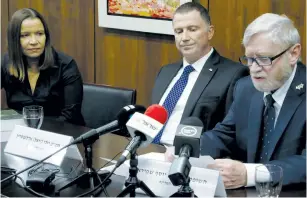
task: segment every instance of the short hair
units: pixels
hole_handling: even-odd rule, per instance
[[[211,25],[211,21],[209,13],[207,9],[200,4],[195,2],[188,2],[179,6],[175,11],[174,15],[178,13],[187,13],[195,10],[199,12],[202,19],[209,25]]]
[[[21,27],[22,23],[25,19],[32,18],[38,18],[43,23],[46,38],[45,47],[44,51],[39,60],[40,65],[39,69],[42,70],[46,69],[50,67],[54,67],[54,60],[53,53],[51,45],[50,37],[50,33],[47,24],[44,19],[42,15],[35,10],[30,8],[25,8],[18,10],[13,14],[8,26],[7,33],[8,48],[9,64],[9,73],[17,78],[22,81],[24,80],[25,76],[26,59],[23,54],[21,45],[20,41]]]
[[[270,13],[267,13],[260,16],[253,21],[253,22],[249,24],[244,33],[243,41],[242,42],[245,47],[246,47],[252,36],[253,36],[260,33],[267,33],[268,36],[271,41],[275,44],[286,47],[290,47],[290,46],[295,44],[300,43],[300,36],[297,29],[295,28],[293,23],[287,16]]]

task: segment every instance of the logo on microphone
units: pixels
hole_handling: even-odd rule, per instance
[[[144,124],[147,128],[148,127],[153,130],[157,130],[157,127],[156,127],[150,123],[144,120],[141,121],[143,121],[143,126]]]
[[[137,119],[136,121],[143,125],[144,126],[151,129],[152,130],[157,130],[157,127],[143,119]]]
[[[182,128],[180,132],[182,135],[187,136],[192,136],[196,135],[197,131],[197,129],[193,127],[189,126],[186,126]]]

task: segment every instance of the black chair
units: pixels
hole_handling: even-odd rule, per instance
[[[109,86],[107,85],[85,84],[83,86],[83,93],[82,114],[84,118],[87,127],[92,128],[97,128],[110,122],[117,119],[117,115],[122,108],[127,105],[134,105],[136,101],[136,89],[129,89]],[[120,131],[114,133],[124,136],[129,137],[129,133],[127,132]]]

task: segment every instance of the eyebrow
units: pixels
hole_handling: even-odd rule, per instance
[[[40,29],[35,31],[33,32],[45,32],[45,30],[44,29]],[[30,31],[21,31],[21,33],[28,33],[32,31]]]

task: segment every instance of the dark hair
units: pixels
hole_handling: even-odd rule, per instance
[[[188,2],[179,6],[176,10],[174,14],[174,15],[178,13],[187,13],[195,10],[199,12],[201,16],[202,19],[209,25],[211,25],[211,21],[209,13],[207,9],[200,4],[195,2]]]
[[[54,67],[54,62],[53,51],[51,46],[49,29],[42,15],[35,10],[30,8],[24,8],[17,11],[13,14],[8,26],[7,32],[8,48],[8,52],[10,64],[9,65],[9,74],[13,75],[19,79],[19,80],[23,81],[25,77],[26,60],[23,54],[20,41],[21,25],[24,20],[30,18],[38,18],[43,23],[46,39],[44,53],[40,57],[40,64],[39,69],[42,70],[46,69],[50,67]]]

